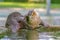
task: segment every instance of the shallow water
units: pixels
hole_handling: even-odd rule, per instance
[[[29,32],[28,31],[27,36],[28,34],[27,39],[25,39],[27,38],[23,36],[22,38],[22,36],[18,36],[18,39],[17,37],[15,38],[14,38],[15,36],[14,34],[14,37],[12,37],[13,39],[12,39],[7,36],[3,37],[5,38],[0,39],[1,40],[56,40],[60,40],[60,36],[56,36],[58,35],[58,32],[56,35],[52,32],[44,32],[38,33],[35,31],[31,31],[33,32]]]

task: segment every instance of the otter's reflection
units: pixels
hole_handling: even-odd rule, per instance
[[[39,33],[37,31],[33,30],[29,30],[27,33],[26,38],[28,40],[38,40],[39,36]]]
[[[22,39],[27,40],[38,40],[39,36],[39,32],[35,30],[28,30],[24,29],[26,30],[23,29],[21,31],[20,29],[18,36],[22,37]]]

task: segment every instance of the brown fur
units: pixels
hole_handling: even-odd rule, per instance
[[[28,23],[32,28],[33,29],[37,27],[38,27],[41,22],[41,20],[39,16],[38,16],[34,10],[33,11],[29,11],[27,17],[28,15],[30,23]]]
[[[31,27],[33,29],[39,27],[40,27],[40,25],[44,26],[45,27],[49,27],[49,25],[42,21],[38,13],[35,12],[37,11],[32,10],[30,11],[29,11],[27,16],[29,17],[29,22],[28,23]]]

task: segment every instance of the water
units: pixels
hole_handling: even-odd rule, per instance
[[[60,36],[53,36],[55,35],[51,32],[41,32],[43,33],[38,33],[38,36],[37,33],[33,34],[34,33],[30,34],[29,35],[29,39],[12,39],[15,40],[59,40],[60,38]],[[4,38],[0,39],[1,40],[12,40],[6,36]],[[32,39],[32,37],[33,37],[33,38]]]

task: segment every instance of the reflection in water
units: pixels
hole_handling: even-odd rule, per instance
[[[20,32],[19,35],[20,36],[17,36],[14,34],[11,35],[10,38],[6,36],[4,38],[0,39],[1,40],[60,40],[60,38],[52,35],[53,34],[55,33],[51,32],[42,32],[40,33],[34,30],[29,30],[24,32],[24,30]]]
[[[33,30],[29,30],[27,33],[26,39],[29,40],[38,40],[39,36],[39,33],[37,31]]]

